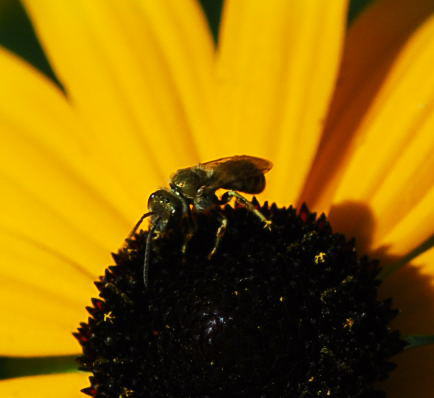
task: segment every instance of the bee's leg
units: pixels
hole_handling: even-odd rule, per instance
[[[225,233],[227,228],[228,223],[228,219],[227,218],[224,214],[220,213],[219,212],[220,224],[216,233],[216,237],[214,246],[211,251],[208,255],[208,259],[210,259],[214,256],[217,251],[220,244],[221,240]]]
[[[187,220],[187,232],[186,232],[181,251],[183,255],[185,255],[187,250],[188,245],[190,241],[196,232],[197,230],[197,224],[196,220],[193,216],[189,207],[188,206],[187,215],[188,215]]]
[[[243,204],[248,210],[252,212],[265,224],[263,228],[270,229],[271,229],[271,224],[272,222],[265,217],[253,204],[240,194],[238,192],[231,190],[229,190],[223,194],[221,202],[224,203],[228,203],[233,197],[237,201]]]

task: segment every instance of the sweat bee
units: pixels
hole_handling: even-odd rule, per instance
[[[150,225],[146,243],[143,272],[144,284],[148,286],[148,275],[151,240],[180,225],[185,220],[187,224],[187,231],[181,251],[184,255],[189,241],[195,233],[196,227],[192,213],[192,207],[197,212],[205,212],[216,209],[229,202],[233,198],[255,214],[264,224],[265,228],[270,228],[271,222],[237,191],[250,194],[259,194],[265,189],[265,178],[264,174],[272,168],[272,163],[266,159],[244,155],[227,157],[199,164],[194,166],[177,170],[170,180],[169,187],[158,190],[151,194],[148,200],[148,206],[149,212],[143,215],[130,233],[127,239],[133,236],[145,218],[150,216]],[[220,225],[217,229],[215,243],[208,257],[211,258],[216,252],[227,228],[228,221],[223,213],[218,212]],[[216,194],[217,189],[223,189],[227,190],[219,199]]]

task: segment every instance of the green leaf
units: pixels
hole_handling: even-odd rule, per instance
[[[350,2],[348,14],[348,25],[350,25],[359,15],[365,8],[375,1],[376,0],[351,0]]]
[[[403,336],[404,340],[406,340],[408,344],[404,349],[408,349],[422,346],[434,344],[434,335],[411,335],[409,336]]]
[[[218,41],[218,35],[220,24],[224,0],[199,0],[202,7],[208,20],[208,23],[212,32],[214,40],[217,45]],[[347,24],[348,22],[348,26],[356,19],[364,9],[376,0],[351,0],[349,6]],[[264,7],[266,7],[266,2],[264,2]],[[255,40],[254,36],[251,40]]]
[[[0,0],[0,45],[19,55],[32,64],[54,81],[60,86],[38,40],[33,27],[20,1],[16,0]]]
[[[78,371],[78,364],[76,360],[78,355],[73,356],[60,356],[38,357],[0,357],[0,379],[15,377],[46,374]]]
[[[211,29],[215,43],[217,44],[218,40],[218,35],[221,17],[223,5],[223,0],[200,0],[201,5],[203,9],[208,20],[208,23]]]
[[[379,274],[379,278],[384,281],[386,278],[394,273],[407,264],[416,257],[428,250],[434,246],[434,234],[425,241],[420,245],[396,262],[384,267]]]

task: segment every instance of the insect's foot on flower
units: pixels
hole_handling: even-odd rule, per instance
[[[264,229],[261,220],[248,209],[240,207],[234,209],[228,206],[221,210],[228,221],[227,229],[214,256],[208,261],[208,255],[214,244],[219,221],[215,213],[197,215],[198,229],[190,241],[185,256],[180,252],[185,238],[180,228],[151,241],[148,288],[143,285],[143,265],[147,232],[139,232],[114,257],[116,265],[110,266],[97,284],[101,299],[93,299],[88,322],[82,324],[76,336],[83,348],[83,354],[79,359],[82,369],[91,372],[90,385],[82,391],[94,397],[278,397],[283,396],[306,397],[382,397],[376,383],[386,378],[395,365],[389,359],[405,347],[400,334],[390,329],[389,323],[397,314],[390,300],[382,301],[377,298],[379,266],[376,261],[357,255],[352,241],[339,234],[334,234],[325,216],[316,217],[305,205],[300,210],[264,205],[257,209],[273,224],[270,231]]]

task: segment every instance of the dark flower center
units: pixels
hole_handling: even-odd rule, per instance
[[[128,242],[128,246],[113,256],[116,263],[96,283],[102,299],[92,299],[93,306],[88,308],[91,316],[75,335],[83,347],[83,355],[79,358],[81,369],[92,372],[91,386],[82,391],[94,397],[171,397],[175,398],[194,397],[382,397],[382,393],[374,388],[376,382],[383,380],[394,366],[388,359],[404,347],[398,332],[392,332],[388,325],[398,312],[391,308],[391,300],[380,301],[377,297],[379,267],[375,261],[357,255],[353,243],[340,234],[333,234],[325,216],[317,217],[304,206],[297,212],[292,208],[279,208],[266,205],[257,208],[272,222],[272,230],[266,230],[256,216],[244,208],[222,208],[229,221],[227,230],[216,254],[210,261],[207,257],[214,243],[218,219],[216,214],[196,214],[198,230],[189,244],[186,255],[180,254],[184,237],[181,228],[152,241],[148,289],[143,284],[143,266],[146,232],[141,232]]]

